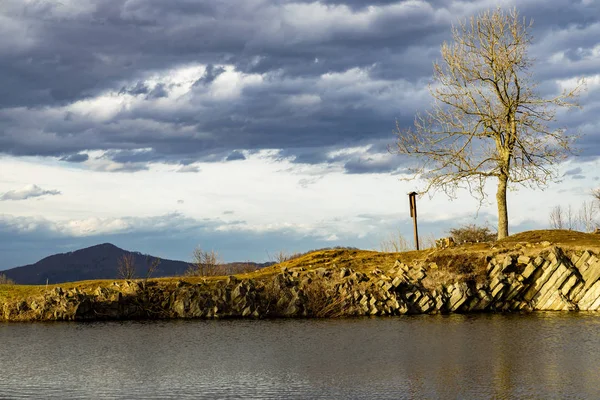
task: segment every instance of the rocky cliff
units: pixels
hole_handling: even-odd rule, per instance
[[[398,261],[392,266],[373,269],[365,273],[349,268],[283,268],[276,274],[260,279],[230,277],[193,283],[183,281],[119,281],[87,291],[76,289],[66,290],[56,287],[39,296],[7,301],[0,308],[0,320],[92,320],[115,319],[321,317],[439,313],[550,311],[600,311],[600,259],[591,251],[567,251],[555,246],[531,252],[515,252],[487,257],[485,271],[478,275],[466,275],[460,280],[432,279],[442,267],[434,263],[420,262],[408,265]]]

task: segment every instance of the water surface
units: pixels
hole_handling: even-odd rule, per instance
[[[421,316],[332,320],[202,321],[163,321],[141,322],[0,324],[0,398],[224,398],[354,398],[358,399],[435,398],[600,398],[600,315],[581,313],[537,313],[526,315],[483,315]]]

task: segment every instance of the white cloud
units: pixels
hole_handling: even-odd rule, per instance
[[[58,195],[62,193],[57,190],[45,190],[34,184],[32,184],[24,187],[24,188],[17,190],[11,190],[6,192],[0,196],[0,201],[13,200],[26,200],[26,199],[44,196],[51,195]]]
[[[200,172],[200,168],[198,166],[191,164],[190,165],[186,165],[182,166],[178,169],[177,168],[177,172],[182,173],[196,173]]]

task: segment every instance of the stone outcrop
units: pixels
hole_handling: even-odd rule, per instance
[[[484,276],[451,282],[433,282],[425,280],[438,266],[425,263],[410,266],[397,261],[392,267],[377,269],[364,273],[348,268],[285,269],[266,280],[240,279],[232,276],[222,280],[197,283],[150,281],[122,281],[98,287],[92,292],[55,288],[40,296],[7,303],[0,306],[0,320],[102,320],[125,319],[213,318],[321,317],[443,313],[549,311],[600,311],[600,259],[590,251],[566,253],[558,247],[552,247],[533,255],[515,254],[501,254],[489,259]]]

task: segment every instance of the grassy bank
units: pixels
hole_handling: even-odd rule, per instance
[[[346,249],[335,249],[314,251],[291,260],[252,272],[235,276],[240,279],[267,280],[281,272],[283,268],[299,271],[299,275],[304,275],[318,269],[333,271],[347,269],[366,274],[371,274],[375,271],[386,273],[395,266],[396,261],[413,266],[422,266],[426,268],[427,278],[423,283],[432,288],[440,284],[447,285],[466,280],[477,280],[485,276],[485,269],[489,259],[500,254],[510,254],[515,251],[520,254],[537,253],[542,248],[552,245],[557,245],[566,250],[588,250],[600,253],[600,235],[560,230],[541,230],[516,234],[497,242],[466,244],[446,249],[430,249],[397,253],[385,253],[374,251]],[[76,289],[84,293],[91,293],[99,287],[109,287],[120,280],[95,280],[35,286],[31,285],[0,285],[0,303],[13,302],[41,295],[58,286],[67,291]],[[176,285],[182,281],[192,284],[203,283],[210,286],[227,277],[186,277],[176,277],[151,279],[152,282],[167,289]]]

